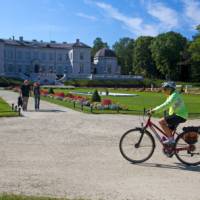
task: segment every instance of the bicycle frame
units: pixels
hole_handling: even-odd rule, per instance
[[[164,131],[162,130],[156,125],[151,121],[151,115],[149,115],[149,117],[145,126],[144,127],[142,123],[142,125],[144,130],[147,130],[145,129],[150,128],[155,135],[162,145],[164,148],[165,146],[163,142],[162,137],[161,138],[160,134],[163,136],[167,137]],[[174,151],[178,152],[184,150],[189,150],[190,147],[187,147],[183,148],[176,148],[176,150]],[[175,129],[172,134],[174,138],[175,133],[176,134],[178,135]],[[142,137],[139,142],[140,143],[142,139]]]
[[[145,129],[150,128],[160,142],[163,146],[164,146],[162,138],[163,136],[166,137],[167,137],[164,131],[151,121],[151,115],[149,115],[149,117],[146,124],[145,123],[144,130],[147,130]],[[177,134],[175,129],[172,134],[174,138],[174,135]]]

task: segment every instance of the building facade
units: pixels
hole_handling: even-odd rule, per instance
[[[120,70],[121,72],[120,66],[118,66],[117,59],[115,52],[107,48],[102,48],[95,54],[94,59],[94,63],[93,70],[94,74],[111,75],[120,75]]]
[[[38,81],[43,84],[52,84],[59,83],[55,80],[80,79],[99,79],[103,80],[108,79],[122,79],[120,80],[129,79],[135,79],[140,80],[143,78],[139,76],[132,76],[120,75],[121,70],[117,62],[117,58],[114,51],[104,48],[98,51],[95,56],[93,61],[91,61],[91,47],[81,42],[78,38],[75,43],[69,43],[65,42],[61,43],[58,43],[54,41],[48,42],[39,41],[35,40],[29,41],[25,41],[22,36],[18,40],[14,39],[0,39],[0,76],[21,78],[22,79],[27,79],[33,81]]]
[[[50,43],[35,40],[31,41],[24,41],[22,36],[19,40],[11,39],[6,40],[0,39],[0,74],[9,77],[17,77],[19,78],[50,83],[56,80],[56,78],[61,77],[65,74],[68,76],[73,75],[86,75],[91,74],[91,48],[87,45],[81,42],[77,39],[75,43],[57,43],[54,41],[48,42]]]

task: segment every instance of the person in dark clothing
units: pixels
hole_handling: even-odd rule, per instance
[[[18,104],[17,102],[18,107],[21,107],[22,109],[23,105],[23,101],[21,96],[19,96],[18,99]]]
[[[29,97],[31,93],[31,88],[29,84],[29,81],[27,80],[25,80],[23,85],[21,86],[20,95],[22,97],[23,105],[22,107],[23,111],[27,111],[28,101]]]
[[[40,85],[37,81],[36,83],[35,81],[33,90],[35,101],[35,110],[38,111],[40,107]]]

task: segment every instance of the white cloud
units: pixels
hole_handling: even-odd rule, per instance
[[[196,26],[196,25],[200,24],[200,2],[196,0],[189,0],[191,1],[186,0],[182,0],[183,4],[184,2],[185,13],[188,18],[192,21],[192,26]]]
[[[83,18],[88,19],[92,21],[96,21],[98,19],[94,16],[88,15],[84,13],[76,13],[76,15]]]
[[[108,16],[122,23],[126,28],[137,36],[142,35],[149,35],[154,36],[158,34],[159,32],[157,25],[147,24],[144,23],[142,18],[136,17],[130,17],[125,15],[118,11],[119,10],[115,8],[111,5],[106,3],[101,2],[97,2],[93,1],[96,5],[97,6],[105,11]]]
[[[163,25],[168,27],[168,29],[170,29],[178,26],[179,22],[178,17],[178,15],[176,11],[166,6],[162,3],[158,2],[153,2],[155,3],[149,3],[147,9],[148,14],[149,14],[154,17],[158,19]]]

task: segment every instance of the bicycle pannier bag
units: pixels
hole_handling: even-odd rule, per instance
[[[183,131],[186,132],[183,136],[183,138],[185,141],[186,142],[189,144],[195,144],[198,140],[198,132],[200,132],[200,127],[185,127],[184,126]]]

